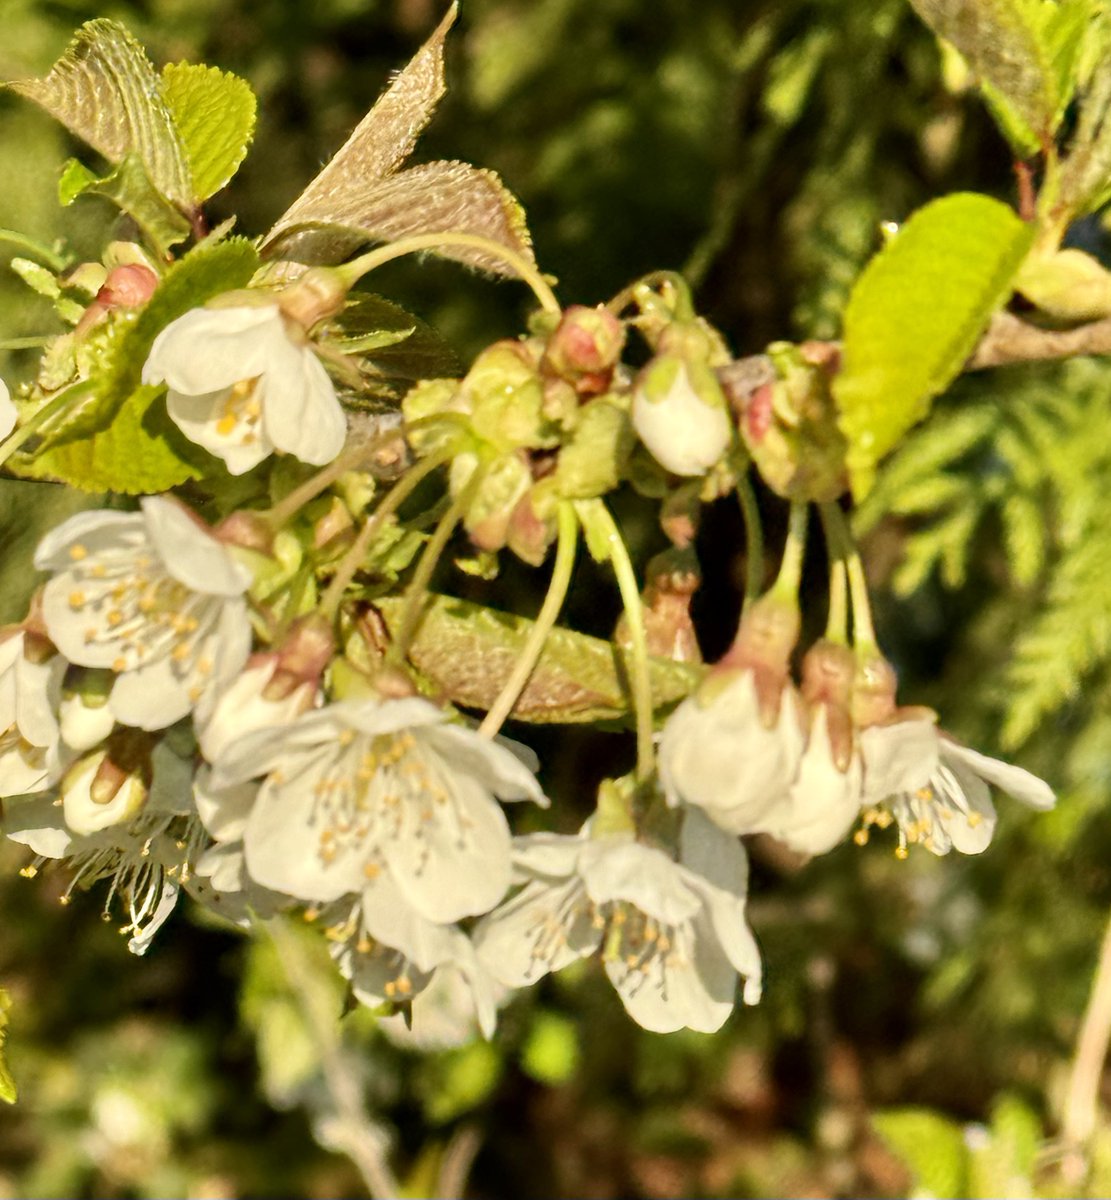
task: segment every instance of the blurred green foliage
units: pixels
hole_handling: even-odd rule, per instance
[[[0,851],[0,980],[13,999],[7,1049],[21,1098],[0,1120],[0,1196],[351,1196],[361,1188],[353,1166],[327,1149],[321,1061],[336,1055],[397,1139],[397,1168],[416,1195],[469,1137],[480,1143],[469,1189],[474,1196],[769,1196],[1054,1194],[1052,1133],[1111,895],[1111,611],[1107,441],[1108,367],[1081,363],[964,378],[888,467],[862,516],[884,643],[901,669],[903,697],[938,705],[948,727],[989,752],[1009,743],[1061,790],[1061,806],[1047,818],[1006,809],[995,844],[982,860],[893,859],[886,845],[845,846],[802,870],[759,841],[754,847],[752,922],[768,962],[765,1001],[716,1035],[654,1036],[634,1028],[592,967],[570,970],[505,1010],[495,1044],[421,1053],[352,1013],[323,1046],[305,1004],[338,1018],[341,1000],[306,950],[301,989],[292,988],[273,947],[179,914],[145,961],[132,960],[89,896],[62,910],[55,879],[19,880],[15,849]],[[836,336],[847,289],[879,242],[878,227],[951,188],[1012,197],[1009,152],[978,103],[945,88],[936,45],[903,0],[657,0],[466,0],[449,52],[449,94],[419,150],[425,159],[462,158],[498,170],[527,206],[541,266],[559,277],[564,300],[597,302],[649,269],[684,268],[739,355],[778,337]],[[202,60],[243,75],[259,94],[259,134],[241,175],[209,205],[213,221],[235,213],[245,234],[263,232],[337,146],[440,15],[431,0],[147,1],[3,0],[0,77],[41,74],[85,18],[122,19],[158,61]],[[74,148],[41,112],[0,95],[0,225],[84,250],[109,209],[96,198],[57,208],[57,173]],[[465,354],[521,325],[523,297],[442,263],[385,267],[374,287],[423,315]],[[54,485],[4,485],[0,492],[1,616],[18,617],[34,582],[26,566],[36,536],[82,502]],[[555,795],[570,797],[630,754],[625,740],[582,733],[545,778]],[[5,269],[0,274],[0,341],[53,332],[50,306]],[[736,562],[710,563],[700,616],[708,650],[720,645],[735,601]],[[31,369],[29,352],[0,353],[0,373],[13,382]],[[704,537],[727,544],[733,518],[711,511]],[[573,606],[597,608],[586,568]],[[0,243],[0,268],[18,250]],[[631,513],[632,536],[651,536]]]

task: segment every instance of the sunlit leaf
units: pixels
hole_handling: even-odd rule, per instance
[[[955,1200],[967,1196],[968,1156],[960,1127],[945,1117],[928,1109],[908,1107],[873,1113],[871,1120],[878,1133],[905,1162],[914,1175],[916,1195],[928,1195],[940,1200]]]
[[[232,74],[201,64],[178,63],[165,65],[162,74],[162,90],[184,148],[190,171],[194,200],[201,201],[223,188],[235,173],[246,154],[254,132],[257,105],[255,96],[248,82]]]
[[[0,1100],[10,1104],[15,1103],[17,1096],[16,1085],[8,1067],[4,1053],[4,1047],[7,1035],[8,1015],[11,1005],[10,997],[6,991],[0,988]]]
[[[887,246],[873,258],[854,287],[845,312],[842,367],[832,382],[841,428],[850,442],[848,461],[854,495],[859,499],[870,489],[876,464],[929,409],[930,401],[956,377],[992,313],[1009,295],[1014,277],[1032,242],[1034,228],[1023,223],[1006,205],[985,196],[966,193],[942,197],[916,212]]]

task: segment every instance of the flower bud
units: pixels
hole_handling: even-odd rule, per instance
[[[107,703],[108,697],[106,692],[98,696],[76,693],[64,696],[59,705],[59,725],[62,739],[71,749],[82,752],[97,746],[109,736],[115,726],[115,718]]]
[[[64,777],[61,786],[63,813],[66,824],[75,834],[86,836],[124,822],[136,815],[146,803],[149,793],[149,786],[138,766],[133,771],[114,759],[110,750],[102,750],[77,762]]]
[[[722,390],[713,371],[702,362],[671,355],[657,355],[639,374],[634,392],[632,419],[636,432],[657,461],[674,475],[691,476],[703,474],[719,461],[732,441],[733,431]]]
[[[277,294],[276,301],[283,315],[306,331],[321,321],[343,310],[349,290],[349,286],[339,271],[326,267],[314,267],[306,271],[292,284]]]
[[[543,364],[547,369],[575,384],[580,392],[604,391],[613,368],[619,360],[625,341],[625,327],[619,319],[602,306],[596,308],[574,305],[566,309],[546,348]]]
[[[473,430],[482,439],[500,449],[507,450],[525,447],[542,447],[557,444],[558,438],[552,439],[544,413],[544,391],[531,348],[524,343],[506,340],[495,343],[479,354],[463,382],[463,392],[469,403]]]
[[[136,262],[114,267],[109,271],[103,284],[96,293],[96,301],[106,308],[128,308],[141,306],[149,300],[159,283],[159,276],[150,268]]]

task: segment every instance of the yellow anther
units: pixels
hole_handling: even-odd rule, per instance
[[[124,672],[127,668],[127,659],[121,656],[115,659],[112,664],[112,670],[119,672]]]
[[[916,790],[915,796],[922,801],[929,801],[933,799],[934,793],[932,787],[927,785]]]
[[[118,609],[111,609],[106,615],[107,624],[111,627],[115,627],[122,623],[124,619],[124,613]]]
[[[867,844],[870,837],[869,830],[866,828],[861,828],[856,831],[853,836],[854,842],[859,846],[863,846]]]
[[[235,415],[231,413],[227,413],[218,420],[216,424],[216,430],[222,436],[227,436],[231,434],[235,428],[237,422]]]
[[[190,654],[190,646],[186,643],[177,643],[171,653],[171,657],[173,661],[179,664],[187,660]]]
[[[87,548],[82,543],[75,543],[69,549],[68,553],[71,560],[76,561],[80,561],[86,558],[88,554]]]
[[[19,871],[20,876],[30,879],[36,877],[38,873],[38,868],[32,865],[22,867]]]
[[[89,570],[90,575],[94,578],[101,579],[105,578],[107,574],[107,569],[104,564],[96,563]]]
[[[909,857],[909,852],[906,846],[900,845],[896,847],[894,852],[896,857],[901,860],[905,860]]]
[[[983,820],[983,815],[979,812],[973,811],[968,813],[967,820],[969,827],[976,828]]]
[[[71,591],[68,598],[68,602],[71,608],[78,609],[82,607],[86,602],[87,597],[85,592],[79,589]]]
[[[396,990],[404,996],[411,994],[413,990],[411,981],[405,976],[401,976],[396,982]]]

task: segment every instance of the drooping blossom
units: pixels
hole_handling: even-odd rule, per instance
[[[802,665],[802,696],[810,715],[806,747],[799,762],[797,773],[782,801],[771,808],[756,831],[769,833],[798,853],[813,855],[824,854],[846,837],[860,814],[863,784],[863,760],[852,726],[850,706],[855,664],[853,652],[846,646],[823,640],[809,648]]]
[[[190,876],[194,862],[207,837],[191,808],[186,782],[192,765],[159,745],[152,755],[152,781],[144,803],[132,814],[87,834],[76,833],[67,820],[65,793],[62,806],[47,798],[33,798],[12,804],[4,814],[3,831],[11,840],[28,846],[37,858],[20,873],[31,877],[49,860],[63,860],[73,873],[63,900],[67,903],[75,887],[85,889],[104,879],[110,881],[104,908],[106,919],[119,904],[126,918],[120,932],[129,935],[130,952],[141,956],[175,907],[181,886]],[[70,803],[69,817],[87,815],[96,803],[90,792],[91,779],[82,772],[71,781],[74,795]]]
[[[576,836],[538,834],[515,839],[514,864],[523,889],[480,922],[475,936],[480,956],[497,978],[510,987],[526,986],[584,956],[600,953],[607,973],[630,1016],[646,1029],[667,1033],[684,1027],[709,1033],[721,1027],[733,1009],[738,973],[743,977],[745,1003],[759,1002],[762,961],[746,921],[747,859],[742,845],[692,808],[684,814],[677,861],[661,849],[638,842],[631,832],[592,837],[586,828]]]
[[[492,1037],[496,1023],[495,984],[481,963],[469,938],[455,925],[434,923],[419,915],[389,876],[383,874],[365,889],[339,923],[333,919],[327,932],[333,944],[333,953],[342,974],[350,981],[355,997],[374,1009],[386,1003],[409,1004],[417,1000],[440,972],[453,972],[463,979],[469,994],[469,1010],[473,1013],[484,1036]]]
[[[906,857],[909,845],[921,845],[939,856],[953,849],[966,854],[979,854],[991,843],[997,816],[991,797],[992,786],[1036,809],[1045,811],[1053,807],[1056,798],[1049,785],[1029,772],[961,745],[937,727],[932,713],[868,727],[860,735],[864,765],[863,824],[856,837],[860,844],[867,840],[870,827],[884,828],[894,823],[898,830],[897,856]]]
[[[632,406],[632,421],[637,434],[656,460],[670,472],[683,476],[701,475],[721,459],[733,439],[733,429],[722,390],[711,368],[698,361],[687,361],[675,354],[661,354],[652,359],[640,373],[634,391]]]
[[[221,755],[213,775],[213,795],[261,776],[262,781],[241,830],[246,870],[259,885],[308,901],[328,902],[362,890],[384,873],[390,876],[408,903],[426,920],[443,924],[488,911],[503,897],[510,880],[510,837],[506,817],[495,799],[546,802],[532,771],[508,748],[449,722],[447,713],[422,698],[343,701],[304,714],[288,726],[257,731],[233,742]]]
[[[245,473],[276,450],[286,452],[309,464],[322,465],[332,461],[343,447],[347,422],[331,381],[301,329],[277,304],[193,309],[167,326],[155,339],[141,376],[145,384],[168,384],[167,413],[186,436],[223,461],[232,475]]]
[[[202,724],[219,694],[242,668],[250,649],[251,632],[244,594],[251,580],[250,571],[180,505],[164,497],[146,497],[139,514],[99,510],[76,514],[40,541],[34,565],[54,573],[43,592],[42,613],[49,636],[67,660],[80,665],[110,669],[117,674],[107,704],[118,722],[150,731],[170,725],[193,710]]]
[[[698,689],[678,706],[664,725],[659,747],[659,776],[667,801],[675,806],[682,802],[702,808],[721,828],[733,833],[750,833],[762,828],[770,812],[784,801],[797,774],[805,743],[798,696],[788,677],[788,659],[798,631],[798,611],[766,596],[744,614],[735,644]]]
[[[42,645],[43,639],[14,628],[0,642],[0,798],[41,792],[55,783],[62,770],[64,757],[55,711],[60,695],[64,660]]]

